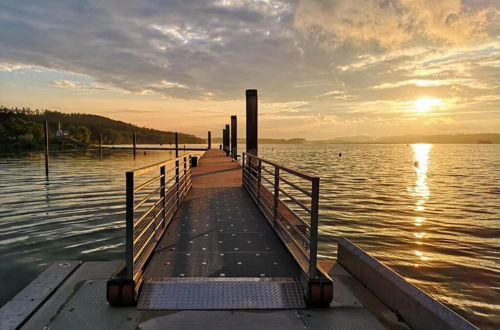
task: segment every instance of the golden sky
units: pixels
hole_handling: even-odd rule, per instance
[[[259,89],[260,137],[324,139],[339,136],[364,135],[379,136],[417,134],[500,132],[500,1],[494,0],[285,0],[145,1],[101,0],[64,1],[27,1],[5,0],[0,5],[0,104],[12,107],[48,108],[65,112],[81,112],[97,114],[156,129],[183,131],[203,136],[211,129],[217,137],[232,113],[239,116],[240,135],[244,133],[244,91],[248,88]]]

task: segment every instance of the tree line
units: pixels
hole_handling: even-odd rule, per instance
[[[56,111],[25,108],[8,108],[0,105],[0,146],[2,150],[29,149],[43,148],[44,130],[44,123],[46,119],[49,124],[49,136],[54,137],[58,128],[58,123],[61,123],[63,131],[68,132],[72,139],[87,145],[99,143],[99,133],[103,135],[103,144],[132,144],[132,134],[137,133],[137,143],[144,144],[165,144],[174,143],[175,133],[140,127],[127,123],[96,115],[77,113],[63,113]],[[189,134],[180,133],[179,138],[181,144],[198,143],[205,143],[205,140]]]

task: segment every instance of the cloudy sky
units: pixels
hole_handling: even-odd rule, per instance
[[[55,109],[65,112],[81,112],[98,114],[152,128],[183,131],[205,136],[207,130],[218,132],[234,113],[240,117],[240,132],[244,132],[244,90],[250,88],[259,89],[260,133],[262,137],[302,137],[316,139],[359,134],[375,136],[469,132],[500,132],[500,0],[197,0],[156,0],[136,1],[114,0],[0,0],[0,105]]]

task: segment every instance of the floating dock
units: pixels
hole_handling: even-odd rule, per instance
[[[332,301],[311,301],[313,293],[307,292],[316,279],[308,278],[287,247],[291,243],[282,240],[277,232],[246,187],[245,168],[219,150],[208,150],[199,161],[199,166],[191,169],[187,155],[173,160],[172,173],[178,177],[168,189],[168,176],[152,177],[162,182],[159,194],[165,207],[158,208],[157,201],[150,201],[151,213],[162,214],[148,218],[154,227],[162,227],[169,218],[162,236],[147,242],[154,245],[143,266],[139,259],[134,264],[136,270],[141,269],[140,280],[135,276],[133,304],[127,307],[113,306],[107,301],[115,299],[113,305],[120,305],[117,297],[108,297],[113,294],[113,283],[119,283],[122,289],[127,287],[126,261],[107,262],[60,261],[51,266],[0,310],[1,329],[91,329],[234,328],[341,329],[370,328],[473,329],[472,325],[407,282],[345,239],[339,241],[338,261],[318,261],[316,270],[322,281],[333,281]],[[152,168],[169,173],[167,163],[135,171],[134,179]],[[179,206],[175,212],[167,210],[169,203]],[[244,159],[258,165],[250,157]],[[324,307],[313,307],[316,302]]]

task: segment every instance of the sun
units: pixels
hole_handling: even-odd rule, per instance
[[[421,97],[414,102],[416,110],[420,112],[427,112],[433,108],[439,106],[443,105],[443,103],[440,99],[434,98],[425,97]]]

